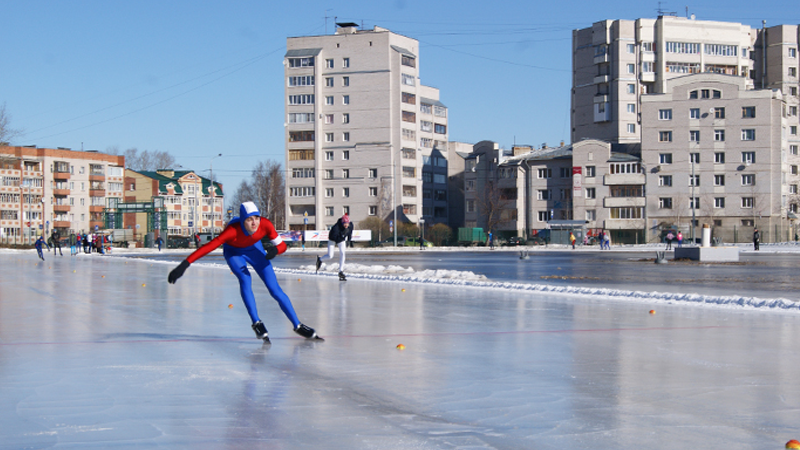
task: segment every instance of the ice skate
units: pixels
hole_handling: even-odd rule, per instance
[[[318,336],[313,328],[311,328],[301,323],[294,330],[297,334],[307,339],[311,339],[324,340],[324,339]]]
[[[341,270],[338,274],[339,280],[341,281],[345,281],[347,280],[343,272]]]
[[[256,337],[263,340],[266,345],[270,343],[267,330],[263,322],[259,321],[252,325],[252,329],[255,331]]]
[[[321,266],[322,262],[321,263],[321,259],[318,255],[316,258],[316,271],[318,272]]]

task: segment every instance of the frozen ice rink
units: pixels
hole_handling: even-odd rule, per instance
[[[327,339],[323,343],[299,339],[262,284],[254,283],[260,314],[270,332],[272,346],[265,347],[254,337],[233,276],[224,268],[193,265],[174,286],[165,281],[172,264],[118,257],[46,255],[43,263],[30,251],[0,253],[0,449],[90,448],[239,449],[661,449],[781,449],[789,439],[800,438],[800,312],[796,309],[748,309],[587,295],[359,278],[340,283],[332,273],[282,272],[277,276],[302,320]]]

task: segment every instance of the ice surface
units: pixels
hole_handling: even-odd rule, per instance
[[[800,336],[800,314],[787,290],[771,291],[768,283],[753,290],[764,294],[745,298],[722,286],[704,294],[655,295],[644,282],[610,289],[608,280],[594,283],[579,265],[567,262],[560,268],[572,277],[565,280],[519,279],[463,269],[434,251],[424,258],[441,258],[441,272],[402,262],[413,255],[386,256],[387,264],[366,264],[368,258],[348,253],[348,282],[339,282],[331,271],[315,275],[306,256],[279,269],[279,281],[292,300],[301,320],[318,330],[326,342],[305,341],[297,336],[263,286],[255,282],[259,310],[274,344],[264,348],[252,333],[234,278],[225,266],[194,264],[175,285],[166,284],[166,273],[176,264],[148,259],[90,256],[37,259],[33,251],[0,253],[0,448],[92,448],[249,449],[255,448],[382,449],[486,449],[490,448],[593,449],[781,448],[787,440],[800,437],[800,362],[794,350]],[[747,278],[777,252],[750,265],[722,267],[733,277]],[[721,305],[713,300],[725,297],[758,300]]]

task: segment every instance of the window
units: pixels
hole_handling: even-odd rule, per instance
[[[350,66],[350,59],[348,58],[343,58],[342,63],[343,68],[349,68]]]
[[[788,76],[791,77],[796,77],[797,75],[797,68],[795,67],[789,67],[788,70]]]
[[[639,207],[622,207],[618,208],[610,208],[610,219],[642,219],[642,214],[643,208]]]
[[[596,166],[586,166],[586,177],[595,177],[596,175]]]
[[[663,175],[659,176],[659,186],[662,186],[667,187],[672,186],[672,176],[670,175]]]
[[[627,84],[627,93],[630,94],[634,94],[636,93],[635,84]]]
[[[742,208],[751,209],[754,207],[754,201],[753,197],[742,197],[741,200],[741,206]]]
[[[548,211],[538,211],[538,221],[541,222],[547,222],[550,218],[550,212]]]
[[[659,120],[672,120],[672,109],[662,109],[660,110],[659,111]]]
[[[314,81],[315,77],[313,76],[293,76],[288,78],[288,87],[305,86],[314,86]]]
[[[552,198],[552,194],[551,190],[546,189],[544,190],[538,190],[537,193],[537,199],[540,200],[549,200]]]
[[[665,51],[668,53],[696,54],[700,52],[700,43],[680,42],[671,42],[667,41],[665,47]]]
[[[635,53],[635,49],[636,45],[634,44],[627,44],[626,49],[627,47],[627,53],[631,53],[631,54]]]
[[[342,99],[343,99],[343,104],[345,105],[349,105],[350,103],[350,96],[348,95],[344,95]]]
[[[330,217],[334,215],[334,207],[325,207],[325,215]]]
[[[700,154],[698,153],[690,153],[690,163],[699,163],[700,161]]]
[[[376,168],[369,168],[368,171],[368,178],[377,178],[378,173],[378,169]]]
[[[373,206],[369,206],[368,210],[368,214],[369,216],[373,216],[377,215],[377,206],[371,205]]]
[[[349,142],[350,140],[350,133],[348,132],[343,132],[342,135],[342,140],[345,142]]]
[[[324,123],[327,124],[332,124],[334,120],[334,115],[332,114],[326,114],[324,117]]]
[[[748,107],[742,107],[742,117],[745,118],[755,118],[756,116],[756,109],[753,105]]]
[[[662,142],[671,142],[672,140],[672,131],[660,131],[659,134],[659,141]]]
[[[700,185],[700,175],[690,175],[689,178],[689,186],[693,186],[696,187]]]
[[[790,47],[788,50],[788,56],[791,58],[795,58],[797,53],[797,49],[793,47]]]
[[[724,119],[725,117],[725,108],[723,107],[715,107],[714,110],[714,118],[717,119]]]
[[[350,78],[346,76],[342,78],[343,84],[344,87],[348,87],[350,84],[349,79],[350,81]]]
[[[334,68],[334,60],[332,59],[326,59],[326,68]]]
[[[714,200],[714,208],[716,209],[720,209],[725,207],[725,198],[723,197],[715,197]]]
[[[749,164],[751,164],[755,163],[755,152],[742,152],[742,163]]]
[[[326,188],[325,191],[325,197],[330,198],[332,198],[334,195],[334,189],[332,188]],[[331,216],[332,214],[332,209],[331,211]]]
[[[325,141],[328,142],[334,142],[334,133],[325,133]]]
[[[402,111],[402,120],[406,122],[416,123],[416,113],[407,111]]]
[[[325,160],[328,161],[333,161],[334,159],[334,152],[330,151],[326,151],[325,154]]]
[[[699,142],[700,140],[700,131],[698,130],[690,130],[690,141],[693,142]]]
[[[403,92],[401,95],[401,99],[403,103],[412,104],[416,104],[416,95],[414,94]]]
[[[714,141],[719,142],[725,141],[725,130],[723,129],[716,129],[718,130],[714,130]]]
[[[741,132],[741,140],[744,141],[754,141],[755,139],[755,129],[743,129]]]
[[[331,169],[327,169],[325,170],[324,171],[324,179],[333,179],[334,177],[334,171]]]
[[[586,198],[589,199],[596,199],[596,188],[586,188]]]
[[[328,105],[334,105],[334,97],[332,96],[326,96],[325,99],[325,104]]]
[[[314,94],[304,94],[300,95],[288,95],[288,101],[290,105],[297,105],[314,104]]]
[[[706,55],[719,56],[737,56],[738,46],[733,45],[713,44],[704,44],[704,52]]]
[[[415,86],[415,80],[414,76],[406,74],[402,74],[402,84],[405,85],[411,86]]]
[[[305,57],[303,58],[289,58],[289,68],[310,67],[314,67],[314,57]]]
[[[289,133],[289,142],[306,142],[315,140],[315,136],[313,131],[293,131]]]
[[[333,87],[334,85],[334,81],[333,77],[325,77],[326,87]]]
[[[797,126],[790,126],[790,134],[793,136],[797,136]]]
[[[347,150],[346,150],[342,152],[342,160],[346,161],[350,159],[349,156],[350,156],[349,153],[351,153]]]
[[[585,213],[585,220],[588,221],[595,221],[596,219],[596,210],[586,210]]]
[[[672,209],[673,207],[673,202],[671,197],[661,197],[663,198],[659,198],[659,209]]]
[[[662,164],[672,164],[672,154],[670,153],[662,153],[660,154],[659,155],[659,163]]]
[[[635,64],[627,64],[627,73],[630,74],[635,74]]]
[[[798,154],[798,145],[790,145],[789,148],[789,154],[797,156]]]
[[[552,169],[548,168],[541,168],[537,170],[538,176],[538,178],[541,179],[551,178],[552,176]]]
[[[689,99],[698,99],[698,91],[696,90],[694,90],[689,92]]]
[[[349,187],[344,187],[342,191],[342,193],[343,197],[347,198],[349,197],[350,189]]]
[[[342,178],[344,179],[348,179],[350,176],[350,169],[342,169]]]
[[[343,124],[347,124],[350,123],[350,117],[349,113],[346,113],[342,114],[342,122]]]
[[[446,134],[446,126],[444,125],[438,124],[434,124],[434,132],[440,134]]]
[[[627,112],[630,113],[635,114],[636,112],[636,108],[635,104],[631,103],[630,103],[628,104],[627,105]]]
[[[288,123],[314,123],[314,113],[288,113]]]
[[[792,194],[797,194],[798,192],[798,185],[794,184],[790,185],[789,186],[789,193]]]
[[[798,173],[798,166],[796,165],[792,165],[790,166],[791,174],[793,175],[797,175]]]
[[[714,186],[724,186],[725,184],[725,175],[723,174],[715,174],[714,177]]]
[[[700,119],[700,109],[698,108],[691,108],[690,111],[690,119]]]
[[[378,188],[376,187],[369,187],[368,191],[369,193],[368,195],[371,197],[376,197],[378,193]]]
[[[412,57],[407,55],[402,55],[401,58],[401,64],[405,66],[412,67],[416,67],[416,62],[415,58]]]
[[[689,208],[692,209],[700,209],[700,202],[699,197],[690,197],[689,200]]]

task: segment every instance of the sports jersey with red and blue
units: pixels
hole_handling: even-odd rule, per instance
[[[266,254],[261,241],[264,237],[268,238],[277,249],[279,254],[285,253],[287,247],[278,234],[273,225],[268,219],[262,217],[258,228],[252,235],[248,234],[238,216],[230,222],[220,235],[198,249],[186,259],[189,263],[193,263],[222,245],[223,249],[223,255],[232,272],[238,279],[240,286],[240,294],[253,323],[260,321],[252,288],[252,279],[248,268],[248,264],[253,268],[265,284],[272,297],[277,301],[280,307],[295,329],[300,324],[289,298],[280,288],[270,261],[266,258]]]

